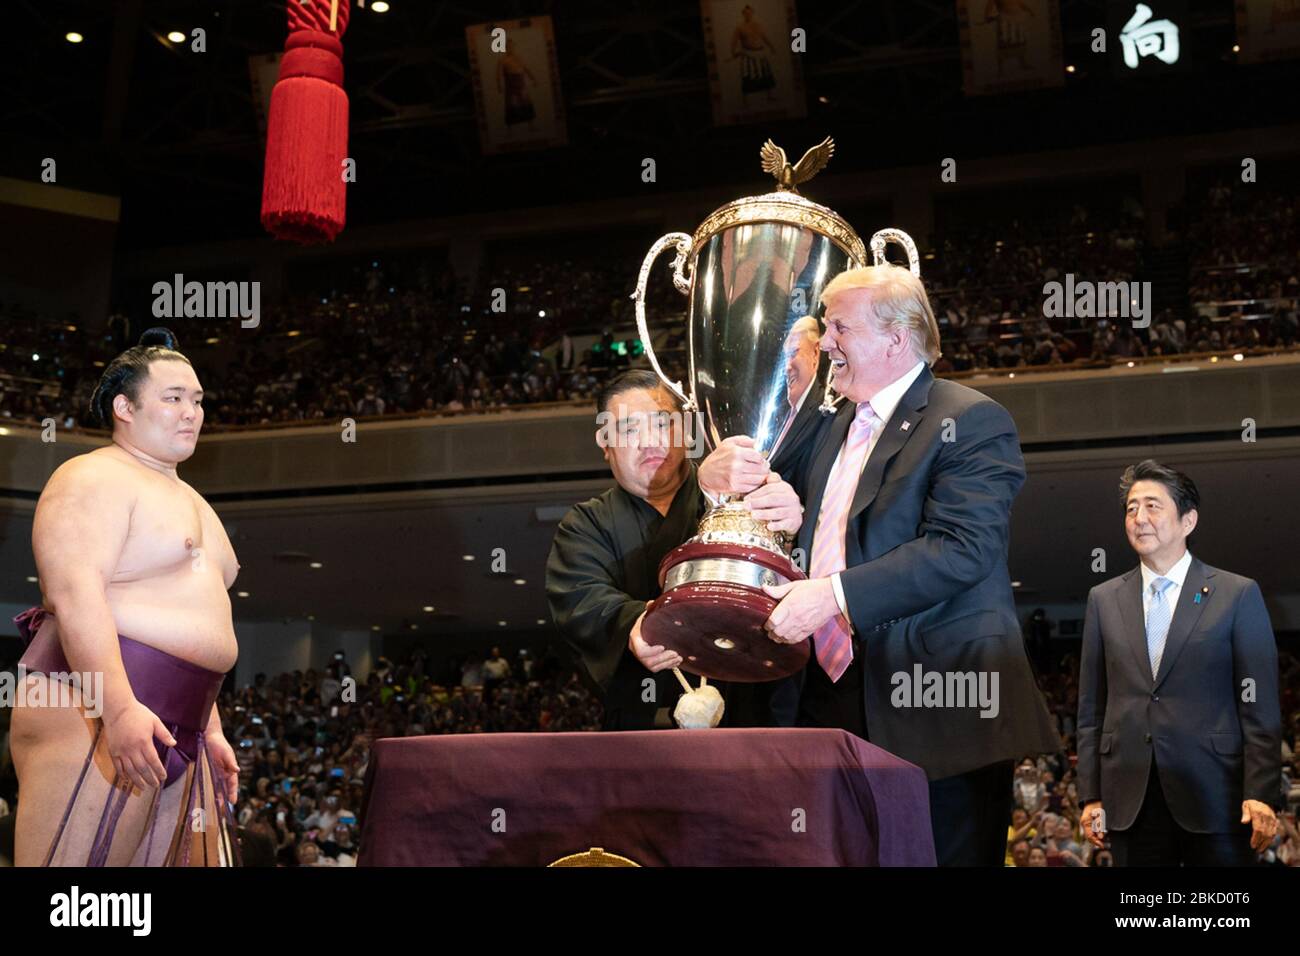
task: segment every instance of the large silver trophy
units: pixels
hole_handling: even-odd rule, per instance
[[[791,166],[780,148],[769,140],[760,151],[763,170],[777,178],[777,191],[729,202],[709,215],[693,234],[669,233],[655,242],[642,263],[634,298],[640,338],[652,367],[689,414],[699,413],[706,447],[713,449],[727,436],[750,435],[759,451],[770,457],[789,433],[798,412],[814,404],[829,412],[836,402],[829,373],[822,394],[814,394],[823,355],[817,347],[822,289],[841,271],[866,264],[866,250],[861,239],[840,215],[799,195],[795,188],[824,168],[835,148],[829,137]],[[696,535],[664,557],[658,572],[662,595],[652,603],[642,623],[642,634],[651,645],[663,645],[680,653],[684,670],[710,678],[746,682],[773,680],[799,670],[809,657],[809,641],[787,646],[768,639],[763,626],[777,602],[761,589],[807,577],[790,555],[788,537],[754,518],[742,500],[730,499],[708,510]],[[655,354],[645,318],[645,291],[653,263],[669,246],[677,251],[672,264],[674,287],[689,298],[688,340],[689,392],[665,375]],[[871,241],[875,262],[884,262],[885,241],[897,241],[906,247],[912,272],[919,272],[913,241],[898,230],[881,230]]]

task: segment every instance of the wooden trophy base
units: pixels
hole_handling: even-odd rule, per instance
[[[659,577],[664,593],[650,604],[641,626],[642,637],[649,645],[662,645],[677,652],[683,658],[682,670],[716,680],[747,683],[775,680],[791,675],[805,666],[809,657],[809,640],[789,645],[772,640],[763,625],[779,602],[762,591],[762,584],[774,585],[807,578],[789,559],[763,548],[716,542],[689,541],[670,552],[661,563]]]

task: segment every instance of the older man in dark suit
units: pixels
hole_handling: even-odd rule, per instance
[[[844,728],[924,768],[930,779],[931,812],[938,862],[948,865],[1002,865],[1011,806],[1012,763],[1022,756],[1058,750],[1058,741],[1023,647],[1007,565],[1010,507],[1026,476],[1015,426],[1005,409],[977,391],[934,377],[929,367],[939,354],[938,330],[924,288],[907,269],[886,265],[846,271],[824,289],[826,329],[820,347],[829,355],[835,388],[847,401],[823,422],[785,472],[807,507],[797,544],[810,557],[808,580],[768,589],[780,602],[767,623],[771,638],[790,644],[812,638],[813,657],[793,685],[791,723]],[[723,445],[701,467],[701,485],[743,492],[757,485],[762,473],[744,447]]]
[[[1250,865],[1275,835],[1278,823],[1273,807],[1281,802],[1281,735],[1277,648],[1261,593],[1256,581],[1203,564],[1185,546],[1199,519],[1199,494],[1194,482],[1181,472],[1148,459],[1126,470],[1120,483],[1127,537],[1140,559],[1139,566],[1090,590],[1081,657],[1078,724],[1078,787],[1084,833],[1098,847],[1109,830],[1117,865]]]

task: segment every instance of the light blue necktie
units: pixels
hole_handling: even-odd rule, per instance
[[[1165,645],[1168,631],[1170,627],[1172,612],[1164,592],[1174,583],[1169,578],[1159,577],[1152,581],[1150,587],[1152,595],[1146,619],[1146,633],[1153,680],[1157,677]]]

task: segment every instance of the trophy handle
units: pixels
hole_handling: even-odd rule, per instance
[[[872,255],[874,265],[886,264],[885,253],[886,244],[891,241],[900,244],[905,249],[908,259],[908,266],[912,274],[919,278],[920,274],[920,258],[915,243],[907,233],[895,228],[887,228],[878,231],[871,237],[869,245]],[[822,402],[818,409],[824,414],[830,414],[844,397],[835,394],[833,381],[834,375],[831,371],[827,377],[827,382]]]
[[[909,235],[901,230],[893,228],[886,228],[875,233],[869,243],[875,265],[881,265],[886,262],[885,255],[886,243],[892,241],[902,245],[907,253],[909,269],[913,275],[919,278],[920,274],[920,258],[915,243]]]
[[[672,263],[674,287],[684,295],[689,294],[691,278],[683,272],[692,246],[692,237],[686,233],[674,232],[663,236],[652,245],[643,261],[639,274],[635,292],[631,296],[634,300],[638,331],[646,354],[653,369],[663,383],[682,403],[682,411],[687,414],[697,410],[696,402],[682,390],[681,383],[670,381],[660,367],[651,342],[645,315],[644,303],[647,280],[654,262],[666,247],[675,246],[677,254]]]

